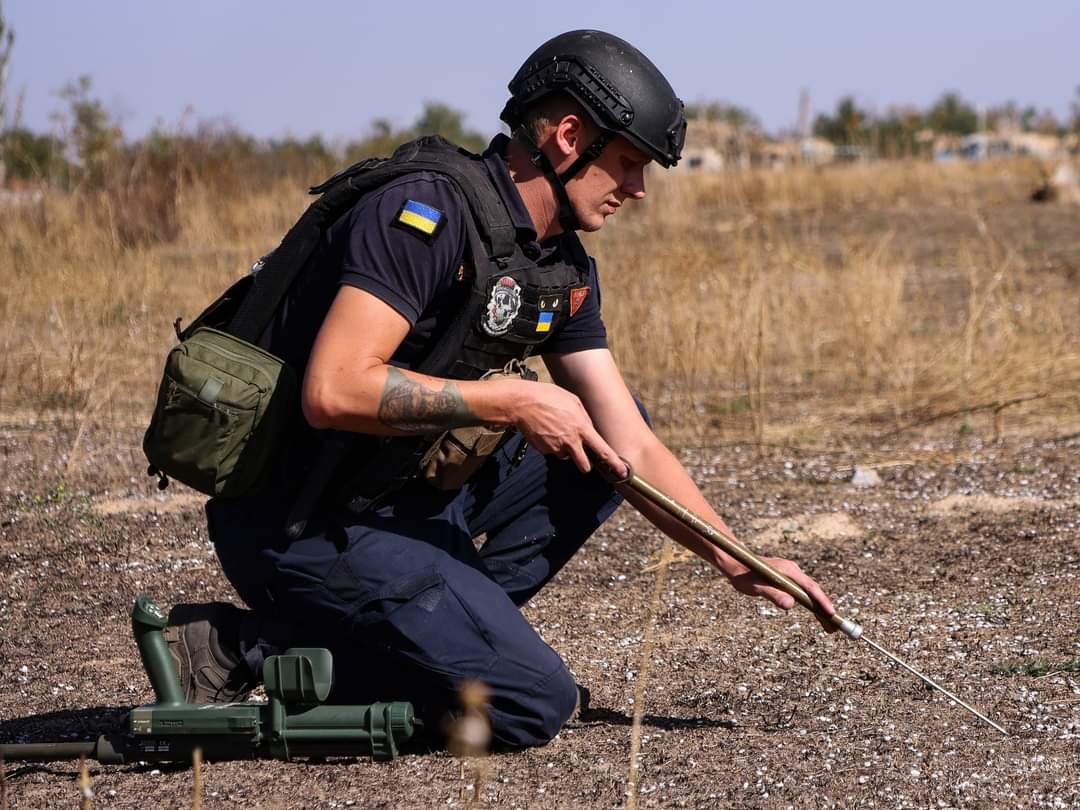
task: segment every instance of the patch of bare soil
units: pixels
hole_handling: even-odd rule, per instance
[[[91,507],[96,514],[107,516],[127,514],[152,513],[160,514],[185,512],[194,509],[201,510],[206,501],[205,497],[198,493],[185,491],[169,495],[163,494],[151,496],[103,497],[93,498]]]
[[[737,447],[687,449],[684,460],[739,534],[759,552],[791,556],[823,583],[843,613],[861,622],[867,635],[984,711],[1012,733],[1004,738],[861,645],[821,631],[807,613],[783,612],[737,594],[697,560],[659,557],[663,539],[629,508],[624,508],[526,609],[526,614],[593,693],[593,710],[543,749],[492,757],[481,774],[445,753],[406,756],[386,765],[367,761],[211,763],[204,767],[204,807],[763,807],[1072,807],[1080,804],[1080,482],[1077,439],[1012,439],[1000,446],[920,438],[917,462],[878,466],[881,484],[857,489],[848,479],[861,453],[826,455]],[[138,467],[136,434],[84,435],[78,463],[67,463],[63,431],[5,428],[0,433],[5,462],[0,479],[0,741],[86,738],[119,722],[123,708],[153,699],[129,633],[127,613],[136,593],[149,592],[161,603],[234,598],[209,546],[198,496],[157,493]],[[193,774],[189,768],[93,767],[94,807],[190,807]],[[6,797],[12,809],[77,805],[79,793],[76,763],[21,770],[7,763]],[[637,772],[630,762],[635,717],[639,722]],[[895,447],[897,457],[912,458],[911,447]]]
[[[1006,514],[1011,512],[1061,508],[1066,509],[1076,509],[1080,504],[1080,500],[1076,499],[1051,500],[1034,497],[1017,496],[999,497],[987,495],[951,495],[928,505],[927,513],[936,517],[946,517],[955,515],[985,513],[996,514]]]

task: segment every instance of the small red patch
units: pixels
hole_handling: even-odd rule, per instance
[[[590,287],[573,288],[570,292],[570,302],[569,315],[572,317],[580,308],[589,293]]]

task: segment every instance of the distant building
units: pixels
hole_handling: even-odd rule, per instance
[[[1062,139],[1056,136],[1030,132],[979,132],[966,136],[940,135],[935,138],[933,153],[935,160],[942,161],[956,159],[981,160],[1005,157],[1028,156],[1043,159],[1052,159],[1064,156],[1066,152],[1065,145]]]
[[[748,140],[754,136],[747,130],[724,121],[696,118],[688,122],[687,137],[682,159],[676,168],[689,172],[715,172],[749,163]]]
[[[813,165],[820,165],[832,162],[836,156],[836,148],[833,143],[825,139],[811,136],[802,138],[799,144],[799,153],[803,163]]]
[[[677,165],[676,169],[691,172],[717,172],[723,170],[725,165],[723,155],[716,148],[709,146],[704,147],[686,146],[683,151],[681,162]]]
[[[695,119],[689,122],[683,157],[676,169],[682,172],[712,172],[760,166],[779,169],[798,164],[820,165],[834,161],[836,153],[835,147],[828,141],[814,137],[793,137],[780,140],[772,140],[758,130],[750,127],[737,127],[727,122]]]
[[[1062,139],[1056,136],[1032,132],[1024,132],[1013,135],[1010,139],[1011,144],[1016,154],[1048,159],[1063,156],[1064,152],[1064,147]]]

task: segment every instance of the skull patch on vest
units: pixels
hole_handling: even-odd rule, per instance
[[[522,301],[522,289],[512,277],[505,276],[498,279],[491,289],[484,317],[482,321],[482,328],[490,336],[497,337],[507,333],[510,328],[520,309]]]

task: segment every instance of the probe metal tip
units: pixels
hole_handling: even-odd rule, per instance
[[[909,665],[882,647],[863,635],[861,640],[919,678],[925,683],[944,694],[948,698],[974,715],[1004,735],[1010,736],[1006,729],[994,722],[967,703]]]

